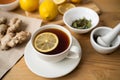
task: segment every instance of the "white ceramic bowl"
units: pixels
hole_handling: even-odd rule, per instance
[[[73,31],[77,33],[81,33],[80,34],[89,32],[89,31],[95,27],[99,22],[99,17],[97,13],[93,10],[85,7],[77,7],[69,9],[67,12],[66,11],[63,17],[63,20],[66,25],[67,26]],[[71,27],[71,26],[73,22],[74,21],[79,19],[84,18],[84,17],[89,20],[91,20],[91,22],[92,26],[90,28],[86,29],[78,29]]]
[[[5,11],[9,11],[13,10],[18,7],[19,3],[19,0],[14,0],[16,1],[6,4],[0,4],[0,9]]]
[[[90,39],[90,41],[94,49],[98,52],[102,54],[106,54],[111,53],[117,49],[119,47],[120,43],[120,36],[119,36],[110,44],[113,46],[109,47],[104,47],[100,45],[96,42],[97,38],[97,36],[101,35],[102,36],[106,34],[113,29],[108,27],[103,26],[101,27],[99,27],[95,29],[91,32]]]

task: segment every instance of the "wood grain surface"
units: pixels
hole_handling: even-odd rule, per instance
[[[59,78],[53,79],[49,79],[38,76],[31,72],[26,65],[23,57],[19,60],[17,64],[10,70],[8,72],[2,79],[3,80],[120,80],[120,45],[117,50],[111,54],[107,55],[102,55],[95,51],[91,45],[90,42],[90,32],[86,34],[77,34],[71,31],[72,35],[78,40],[82,48],[82,58],[80,63],[74,71],[73,71],[69,74],[65,76]],[[117,25],[120,21],[120,6],[118,4],[119,0],[93,0],[94,3],[98,6],[102,13],[100,15],[100,21],[97,27],[102,26],[108,26],[112,28]],[[54,23],[62,25],[67,28],[63,22],[61,18],[57,17],[59,18],[54,21],[50,22],[45,22],[44,24]],[[18,10],[14,12],[24,15],[25,15],[25,13],[21,11]],[[61,14],[60,16],[62,16]],[[111,3],[108,3],[109,2]]]

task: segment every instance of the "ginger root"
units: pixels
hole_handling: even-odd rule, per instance
[[[29,39],[30,35],[30,32],[26,32],[24,31],[18,32],[18,30],[19,30],[21,26],[19,25],[23,22],[21,20],[17,18],[12,18],[14,19],[11,19],[9,24],[8,25],[8,26],[4,24],[0,24],[0,36],[1,48],[2,50],[6,50],[10,48],[11,46],[11,48],[17,46],[15,45],[20,44],[28,39]],[[0,23],[5,23],[4,20],[5,22],[4,18],[0,18]]]
[[[7,21],[8,20],[4,17],[0,17],[0,24],[5,24]]]
[[[15,34],[13,33],[8,33],[10,34],[6,34],[1,40],[1,49],[4,50],[8,49],[9,47],[7,45],[8,42],[12,39]]]
[[[7,30],[8,26],[5,24],[7,21],[8,20],[4,17],[0,17],[0,41],[1,39],[5,34]]]
[[[18,33],[10,40],[12,41],[10,41],[6,44],[10,47],[14,47],[18,44],[20,44],[25,41],[29,39],[30,35],[30,33],[28,32],[22,31]]]
[[[0,24],[0,41],[1,39],[5,34],[7,30],[8,26],[4,24]]]
[[[11,26],[7,29],[7,33],[13,32],[11,33],[17,32],[20,27],[20,25],[22,22],[23,21],[17,18],[12,18],[10,21],[9,26]]]

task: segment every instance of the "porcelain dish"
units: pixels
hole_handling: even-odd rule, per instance
[[[113,46],[109,47],[105,47],[98,44],[97,41],[96,41],[98,36],[102,36],[108,33],[113,29],[105,26],[100,26],[102,27],[99,27],[95,29],[91,32],[90,39],[90,41],[94,49],[98,52],[102,54],[106,54],[111,53],[117,49],[119,47],[120,43],[120,35],[110,44]]]
[[[6,4],[0,4],[0,9],[6,11],[10,11],[16,9],[19,5],[19,0],[14,0],[16,1]]]
[[[63,16],[63,20],[67,27],[69,27],[73,32],[82,34],[85,33],[89,32],[90,31],[94,28],[96,27],[96,26],[99,22],[99,17],[97,13],[93,10],[89,8],[83,7],[74,7],[76,8],[72,8],[65,12],[65,14]],[[79,19],[83,19],[81,18],[86,18],[87,20],[91,20],[91,22],[92,26],[90,28],[86,29],[78,29],[74,28],[71,26],[73,22],[74,21]]]

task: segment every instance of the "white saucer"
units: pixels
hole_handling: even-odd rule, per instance
[[[40,76],[47,78],[55,78],[63,76],[69,73],[75,69],[79,63],[81,58],[81,52],[82,54],[81,47],[76,39],[73,37],[73,45],[75,45],[79,47],[80,51],[80,58],[74,59],[67,58],[59,62],[55,63],[48,63],[44,62],[41,60],[35,55],[33,50],[32,50],[30,42],[28,43],[25,49],[24,55],[25,61],[29,69],[34,73]]]

